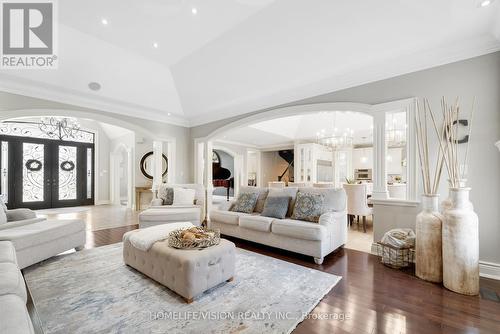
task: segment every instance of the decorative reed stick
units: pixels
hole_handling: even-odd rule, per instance
[[[429,154],[429,150],[428,115],[430,115],[434,125],[438,138],[441,138],[434,121],[434,116],[427,100],[425,98],[422,105],[417,101],[415,119],[417,139],[417,147],[424,190],[424,194],[429,195],[436,194],[442,170],[443,164],[446,161],[443,155],[444,149],[437,150],[437,154],[436,165],[431,175],[431,172]],[[442,128],[441,133],[442,135],[446,129]],[[441,140],[439,139],[441,145]]]
[[[443,119],[441,131],[441,137],[437,124],[436,118],[429,105],[427,99],[426,105],[429,110],[436,135],[439,137],[439,144],[441,157],[437,158],[443,160],[449,175],[450,182],[452,187],[461,187],[460,181],[464,178],[468,163],[469,155],[469,150],[471,138],[471,131],[474,112],[475,98],[473,102],[470,114],[469,127],[468,131],[469,135],[464,159],[464,163],[461,171],[458,135],[458,124],[460,117],[460,107],[458,97],[453,105],[448,106],[444,97],[441,100],[442,115]],[[440,173],[436,171],[433,187],[433,191],[436,191],[439,183]],[[436,165],[440,165],[442,170],[442,161]]]

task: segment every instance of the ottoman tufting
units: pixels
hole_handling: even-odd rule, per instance
[[[191,303],[195,297],[207,290],[227,281],[229,282],[233,280],[235,268],[235,244],[225,239],[220,239],[220,244],[200,250],[198,249],[190,250],[171,248],[166,240],[156,242],[147,252],[136,248],[131,244],[128,238],[124,238],[123,249],[123,257],[126,264],[165,286],[183,297],[187,303]]]

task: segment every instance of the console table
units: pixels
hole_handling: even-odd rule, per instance
[[[136,200],[135,204],[136,208],[136,211],[140,211],[141,205],[141,197],[143,193],[152,193],[152,191],[151,186],[144,186],[140,187],[135,187],[135,191],[136,197],[135,195]]]

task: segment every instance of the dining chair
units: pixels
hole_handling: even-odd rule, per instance
[[[367,188],[365,184],[344,184],[343,186],[346,192],[347,196],[347,213],[349,216],[349,221],[351,225],[354,217],[358,216],[358,220],[357,222],[359,225],[359,216],[362,216],[363,226],[363,230],[366,234],[366,216],[369,216],[373,214],[373,210],[368,206],[367,199]]]
[[[288,182],[287,186],[290,187],[295,187],[300,188],[307,187],[308,185],[307,183],[303,182]]]
[[[331,182],[323,182],[319,183],[315,183],[314,182],[313,187],[318,188],[334,188],[334,184]]]

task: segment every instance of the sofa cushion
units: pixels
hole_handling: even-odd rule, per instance
[[[261,213],[264,207],[265,201],[267,197],[269,192],[268,188],[254,187],[248,186],[244,186],[240,188],[240,193],[257,193],[259,194],[257,200],[257,202],[254,209],[254,212]]]
[[[288,209],[286,216],[290,218],[293,213],[293,209],[295,205],[296,197],[298,189],[297,187],[286,187],[282,189],[271,188],[269,191],[268,197],[271,196],[288,196],[290,197],[290,201]]]
[[[16,295],[9,294],[11,295],[6,295],[0,296],[0,305],[2,305],[2,312],[0,312],[0,333],[5,334],[30,334],[34,333],[33,327],[24,301]]]
[[[153,208],[145,210],[139,214],[139,222],[161,222],[184,221],[200,221],[201,209],[200,207],[183,207],[169,206],[167,207]]]
[[[255,215],[250,215],[252,216],[244,216],[240,217],[239,222],[239,226],[243,228],[259,231],[266,232],[270,232],[271,230],[271,224],[274,219],[274,218],[267,217]]]
[[[290,219],[280,219],[282,220],[274,219],[271,225],[271,229],[272,233],[298,239],[308,240],[319,241],[323,240],[326,234],[326,228],[320,224],[309,222],[301,221]]]
[[[0,263],[10,263],[17,264],[16,255],[15,249],[13,245],[10,241],[0,241]]]
[[[19,296],[26,304],[27,298],[27,294],[24,280],[20,270],[15,263],[0,263],[0,295],[13,294]]]
[[[273,218],[282,219],[286,216],[290,202],[291,198],[290,196],[268,196],[265,203],[264,208],[261,214],[261,216],[269,217]]]
[[[308,193],[299,191],[297,194],[297,198],[295,204],[292,216],[292,219],[314,222],[317,223],[321,214],[323,209],[324,195],[320,194]]]
[[[170,187],[165,184],[161,184],[158,189],[158,198],[162,200],[163,205],[171,205],[173,204],[174,196],[174,188]]]
[[[344,188],[325,188],[308,187],[304,188],[300,188],[298,192],[301,192],[317,194],[324,194],[324,200],[323,204],[322,213],[330,211],[344,211],[346,208],[346,203],[347,197]]]
[[[254,210],[259,194],[257,193],[252,193],[248,192],[250,193],[240,193],[236,201],[230,210],[236,212],[248,213],[252,213]]]
[[[240,217],[249,216],[250,216],[250,214],[238,212],[219,210],[212,210],[210,213],[210,219],[219,223],[229,224],[234,225],[238,225]]]
[[[69,235],[80,232],[85,230],[85,223],[79,219],[69,219],[67,220],[47,220],[27,225],[24,225],[0,231],[0,240],[10,240],[14,245],[17,252],[23,249],[50,242],[54,242],[56,239],[63,238]]]
[[[194,189],[189,189],[177,187],[173,189],[173,201],[172,205],[194,205],[196,192]]]

